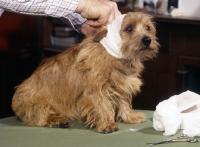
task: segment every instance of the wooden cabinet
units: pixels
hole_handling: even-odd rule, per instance
[[[145,64],[145,70],[142,76],[144,83],[141,92],[133,101],[133,108],[155,110],[158,103],[163,100],[167,99],[172,96],[183,92],[187,90],[190,90],[199,94],[200,94],[200,31],[200,18],[185,18],[181,17],[177,18],[173,18],[169,16],[162,16],[156,15],[154,19],[156,23],[157,34],[158,40],[161,46],[157,58],[152,61],[147,61]]]
[[[14,87],[20,84],[25,78],[29,77],[38,65],[40,60],[40,56],[39,49],[41,37],[42,37],[40,33],[39,28],[40,23],[39,22],[41,18],[32,16],[18,14],[5,11],[0,18],[0,118],[7,117],[13,115],[11,108],[11,102],[14,92]]]

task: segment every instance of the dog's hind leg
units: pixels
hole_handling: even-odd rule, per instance
[[[63,128],[68,128],[69,126],[68,118],[61,113],[57,111],[51,106],[46,104],[44,105],[38,104],[34,104],[31,109],[27,109],[23,116],[20,116],[22,120],[23,121],[24,121],[26,125],[31,126],[42,126],[46,127]]]
[[[54,127],[65,128],[69,127],[68,122],[68,118],[58,109],[56,109],[56,107],[46,102],[42,102],[42,101],[38,99],[34,101],[30,101],[19,99],[21,100],[17,100],[17,98],[15,97],[12,102],[12,107],[16,115],[19,119],[25,123],[25,125],[32,126],[37,126]]]

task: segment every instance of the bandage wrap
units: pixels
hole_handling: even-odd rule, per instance
[[[100,42],[104,47],[107,51],[108,53],[117,58],[124,58],[122,52],[121,53],[122,40],[121,38],[120,33],[122,22],[126,14],[122,15],[121,15],[114,20],[111,24],[107,25],[107,36],[103,38]]]

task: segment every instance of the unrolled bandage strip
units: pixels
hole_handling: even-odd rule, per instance
[[[191,137],[198,136],[200,136],[200,95],[190,91],[187,91],[180,94],[181,95],[176,95],[171,97],[167,100],[160,102],[156,107],[156,111],[154,112],[153,119],[153,126],[155,130],[160,131],[164,131],[166,132],[162,135],[168,136],[173,135],[177,132],[178,129],[184,129],[183,133]]]

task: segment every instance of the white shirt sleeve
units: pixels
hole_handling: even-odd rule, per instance
[[[5,10],[0,8],[0,17],[1,15],[4,11]]]
[[[83,18],[78,14],[73,12],[76,10],[76,9],[79,3],[79,0],[0,0],[0,16],[3,12],[3,9],[14,12],[24,14],[33,15],[48,16],[60,18],[65,18],[69,20],[73,26],[76,25],[78,25],[83,23],[87,20]]]
[[[80,14],[76,13],[72,13],[70,14],[66,17],[64,17],[61,19],[64,23],[66,20],[66,19],[69,20],[70,23],[74,29],[78,32],[80,32],[80,30],[79,26],[82,26],[83,24],[86,20],[87,19],[83,18],[82,17]]]

